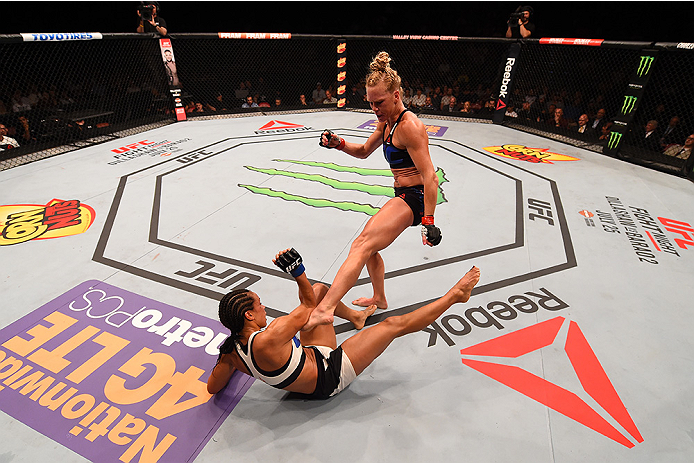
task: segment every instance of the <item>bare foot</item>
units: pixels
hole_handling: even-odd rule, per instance
[[[367,318],[373,314],[378,307],[374,304],[369,306],[365,309],[357,312],[357,316],[355,320],[351,321],[357,330],[361,330],[364,326]]]
[[[352,304],[357,306],[364,307],[368,307],[372,305],[376,305],[380,309],[387,309],[388,305],[386,299],[378,299],[374,297],[368,298],[362,297],[352,301]]]
[[[467,302],[470,298],[471,292],[474,286],[478,283],[480,276],[480,271],[477,267],[473,266],[463,277],[450,291],[456,302]]]
[[[320,310],[317,308],[312,312],[308,322],[302,327],[301,331],[309,331],[319,325],[329,324],[333,324],[334,318],[333,311],[325,309]]]

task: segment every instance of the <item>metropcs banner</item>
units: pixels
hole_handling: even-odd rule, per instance
[[[105,462],[191,462],[196,457],[253,382],[252,378],[237,371],[225,390],[213,396],[206,392],[206,380],[217,360],[218,348],[229,333],[217,321],[143,297],[93,279],[81,284],[8,326],[0,330],[0,410],[92,461]]]

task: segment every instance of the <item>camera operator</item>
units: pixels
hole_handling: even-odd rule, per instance
[[[167,28],[166,21],[157,14],[159,9],[158,2],[143,1],[140,5],[137,12],[140,20],[139,24],[137,28],[137,32],[142,33],[156,33],[163,36],[167,36]]]
[[[534,23],[530,22],[530,18],[533,13],[533,8],[529,6],[520,6],[511,15],[508,21],[508,27],[506,33],[507,38],[529,38],[535,30],[535,26]]]

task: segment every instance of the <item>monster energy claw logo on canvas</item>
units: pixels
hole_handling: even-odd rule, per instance
[[[378,197],[393,197],[394,195],[392,187],[355,181],[346,181],[319,174],[313,174],[268,168],[245,166],[252,171],[272,176],[282,176],[322,184],[339,191],[355,191]],[[379,208],[367,203],[340,200],[339,195],[333,199],[325,198],[315,198],[304,196],[296,192],[292,193],[274,190],[270,188],[245,184],[238,185],[256,194],[282,199],[291,202],[298,202],[316,208],[332,207],[341,210],[362,213],[372,216],[378,212]],[[338,165],[333,163],[293,160],[282,160],[276,159],[275,162],[309,166],[325,170],[326,173],[339,172],[379,178],[392,177],[391,169],[372,169]],[[448,181],[443,170],[439,167],[436,172],[440,185]],[[447,202],[442,189],[439,185],[437,204]]]
[[[637,72],[638,77],[642,77],[648,74],[650,70],[652,64],[654,60],[654,56],[641,56],[639,66]]]

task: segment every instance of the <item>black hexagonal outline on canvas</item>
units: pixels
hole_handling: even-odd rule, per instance
[[[129,177],[228,141],[237,140],[245,140],[223,150],[184,164],[156,176],[155,194],[150,224],[149,242],[165,247],[226,263],[270,276],[288,279],[292,277],[276,269],[246,262],[163,240],[158,237],[160,196],[163,177],[244,145],[285,140],[313,139],[317,137],[304,131],[301,136],[293,136],[279,139],[273,136],[271,140],[265,139],[271,135],[244,136],[226,138],[159,163],[138,170],[121,177],[92,260],[125,272],[215,300],[220,300],[224,293],[219,292],[182,281],[109,258],[104,255],[126,185]],[[556,210],[556,216],[564,245],[566,262],[483,285],[474,288],[472,295],[480,294],[568,269],[577,265],[566,219],[556,183],[552,180],[533,172],[494,157],[489,154],[453,140],[442,139],[441,141],[457,145],[546,181],[550,184]],[[459,256],[452,257],[386,273],[386,279],[409,273],[422,271],[523,246],[524,236],[522,198],[522,181],[467,157],[436,142],[430,142],[430,146],[435,146],[514,180],[516,185],[516,242]],[[368,325],[376,323],[388,317],[410,312],[432,301],[431,299],[387,311],[369,318]],[[362,137],[368,136],[371,132],[354,129],[344,128],[336,130]],[[338,334],[353,328],[350,322],[334,326]],[[282,311],[267,307],[268,315],[275,317],[287,314]],[[368,277],[357,280],[355,287],[369,282]]]

